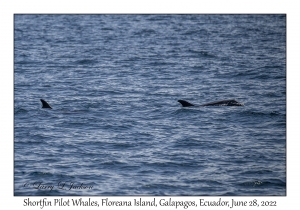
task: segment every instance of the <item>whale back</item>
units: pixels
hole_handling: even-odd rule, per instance
[[[200,105],[196,105],[199,106],[243,106],[243,104],[236,101],[236,100],[231,99],[229,100],[224,100],[218,101],[207,103]],[[183,100],[178,100],[178,102],[182,104],[183,107],[195,106],[195,105]]]
[[[212,102],[200,105],[201,106],[242,106],[244,105],[240,103],[235,100],[229,99],[231,100],[224,100]]]

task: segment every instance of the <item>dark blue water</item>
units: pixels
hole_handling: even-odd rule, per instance
[[[14,195],[216,195],[286,195],[286,15],[14,15]],[[220,107],[182,108],[177,99],[182,99],[198,104],[225,99],[234,99],[246,105],[242,107]],[[41,108],[40,98],[44,99],[52,106],[52,110]],[[68,190],[72,184],[82,188]]]

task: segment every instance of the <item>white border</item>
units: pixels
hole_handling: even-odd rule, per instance
[[[283,13],[287,14],[287,99],[287,161],[287,196],[279,197],[257,197],[257,199],[264,200],[270,199],[278,202],[278,209],[292,207],[296,210],[298,206],[299,182],[299,143],[300,139],[297,138],[297,130],[300,125],[297,120],[299,116],[299,89],[297,85],[299,80],[299,66],[297,62],[300,58],[298,54],[300,36],[299,31],[300,21],[299,10],[295,1],[261,0],[242,1],[240,0],[212,0],[208,1],[198,0],[153,0],[149,1],[135,0],[108,0],[104,1],[98,0],[73,1],[53,0],[49,1],[31,0],[2,0],[0,4],[1,44],[0,56],[1,64],[0,75],[1,83],[1,129],[2,133],[0,143],[1,155],[0,206],[4,209],[23,209],[23,200],[27,197],[14,197],[13,194],[13,92],[13,14],[18,13],[126,13],[223,13]],[[232,197],[239,200],[247,200],[252,199],[251,197]],[[188,200],[193,197],[176,197],[177,200]],[[216,200],[218,197],[205,197],[210,200]],[[41,209],[38,207],[24,207],[27,209]],[[119,197],[120,201],[126,199],[125,197]],[[129,199],[133,199],[133,197],[126,197]],[[38,200],[42,197],[35,197]],[[101,197],[96,199],[100,201]],[[58,197],[50,197],[53,199]],[[195,200],[199,199],[195,196]],[[228,197],[225,199],[232,199]]]

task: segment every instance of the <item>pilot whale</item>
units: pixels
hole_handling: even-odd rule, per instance
[[[183,107],[198,106],[244,106],[244,104],[238,102],[235,100],[231,99],[229,100],[224,100],[212,102],[200,105],[195,105],[188,102],[184,100],[178,100],[178,101]]]
[[[40,100],[42,103],[42,108],[48,108],[52,109],[52,108],[45,100],[41,99]]]

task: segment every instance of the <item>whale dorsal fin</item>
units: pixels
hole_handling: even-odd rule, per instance
[[[39,100],[41,101],[43,106],[41,107],[44,108],[48,108],[52,109],[52,108],[45,100],[41,99]]]
[[[184,100],[178,100],[178,102],[182,104],[183,108],[184,107],[194,106],[194,105]]]

